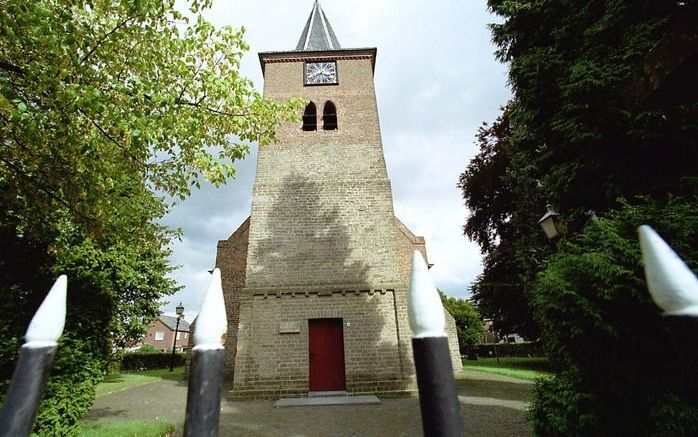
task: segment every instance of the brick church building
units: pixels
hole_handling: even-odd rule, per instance
[[[412,251],[419,250],[427,257],[424,238],[416,236],[394,215],[390,180],[385,165],[373,77],[376,61],[377,48],[343,49],[320,5],[316,1],[295,50],[259,53],[264,79],[264,96],[280,100],[299,96],[308,101],[301,123],[280,126],[276,144],[260,147],[250,217],[226,240],[218,242],[216,265],[221,269],[229,323],[225,372],[232,381],[231,398],[280,398],[324,391],[345,391],[351,394],[400,392],[416,387],[406,300]],[[446,313],[454,370],[462,372],[454,319]]]

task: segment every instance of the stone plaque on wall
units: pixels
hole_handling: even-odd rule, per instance
[[[299,322],[295,321],[280,321],[279,324],[279,334],[291,334],[300,333],[300,326]]]

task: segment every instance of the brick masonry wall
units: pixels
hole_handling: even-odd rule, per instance
[[[422,254],[426,262],[428,263],[425,240],[424,238],[413,234],[399,219],[395,218],[395,223],[400,233],[399,245],[400,245],[401,270],[404,280],[408,283],[411,267],[411,261],[414,250],[419,250]],[[454,374],[458,377],[463,375],[462,361],[460,355],[459,345],[455,320],[449,312],[444,308],[446,323],[446,332],[448,336],[452,365],[454,370]],[[408,337],[411,338],[412,332],[408,329]],[[408,351],[411,357],[411,343]]]
[[[219,241],[217,246],[216,265],[221,271],[221,277],[228,322],[228,330],[225,344],[226,354],[224,369],[224,376],[230,380],[234,374],[240,312],[240,291],[244,285],[247,260],[249,232],[249,217],[239,227],[227,240]]]
[[[293,52],[285,62],[265,63],[265,96],[280,100],[301,96],[318,106],[318,131],[304,132],[299,124],[285,124],[277,130],[278,143],[260,147],[250,219],[226,241],[218,244],[217,266],[222,268],[224,291],[230,319],[229,340],[235,338],[236,350],[228,355],[226,371],[235,375],[231,398],[272,398],[306,393],[309,387],[308,318],[342,318],[344,325],[345,366],[347,390],[351,392],[391,392],[414,388],[414,368],[407,315],[406,293],[411,253],[416,247],[425,252],[423,238],[416,237],[394,218],[391,189],[384,161],[373,79],[371,50],[361,56],[338,60],[339,85],[306,87],[303,82],[303,55]],[[322,131],[322,109],[328,99],[336,105],[339,129]]]
[[[318,318],[341,318],[343,322],[346,379],[347,391],[354,393],[400,391],[408,388],[409,384],[397,343],[397,330],[393,291],[362,291],[356,290],[347,292],[296,294],[280,292],[276,295],[259,295],[244,296],[241,302],[241,311],[251,317],[243,317],[239,328],[238,359],[235,376],[233,398],[276,398],[307,393],[309,388],[308,320]],[[292,333],[284,333],[282,327],[291,328]]]
[[[246,287],[317,285],[327,283],[361,285],[395,284],[399,281],[396,230],[392,224],[393,213],[391,191],[383,156],[370,58],[338,60],[339,86],[303,86],[303,61],[270,63],[265,66],[265,96],[276,99],[298,96],[315,102],[320,115],[326,101],[331,100],[337,108],[338,130],[325,131],[320,127],[319,131],[304,132],[299,124],[286,124],[278,129],[278,143],[260,148],[253,194],[246,282]]]
[[[151,345],[157,349],[166,352],[171,352],[174,340],[175,332],[168,327],[159,320],[156,320],[149,325],[142,343]],[[187,349],[189,345],[189,332],[185,332],[179,331],[179,338],[176,342],[176,348],[178,351],[182,349]],[[161,340],[157,340],[155,339],[157,331],[163,332],[165,337]]]

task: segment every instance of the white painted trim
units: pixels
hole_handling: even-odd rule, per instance
[[[22,348],[35,349],[45,348],[52,347],[57,347],[58,343],[54,341],[32,341],[26,343],[22,345]]]
[[[409,289],[408,294],[408,308],[409,322],[415,338],[438,337],[446,337],[444,308],[437,290],[432,279],[427,266],[420,252],[415,250],[412,257],[412,264]]]
[[[66,316],[67,282],[67,275],[61,275],[55,282],[33,317],[26,332],[25,337],[27,347],[42,347],[56,343],[62,334],[64,328]]]
[[[222,349],[225,340],[227,329],[227,321],[225,305],[223,294],[220,269],[216,268],[211,275],[211,280],[197,319],[194,335],[194,349],[201,350]]]
[[[646,279],[650,293],[654,301],[663,311],[665,315],[686,316],[698,317],[698,279],[690,269],[662,238],[649,226],[644,225],[638,229],[645,268]]]

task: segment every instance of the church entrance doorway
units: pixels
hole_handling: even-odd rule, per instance
[[[337,391],[346,389],[343,336],[343,320],[338,319],[309,319],[309,391]]]

